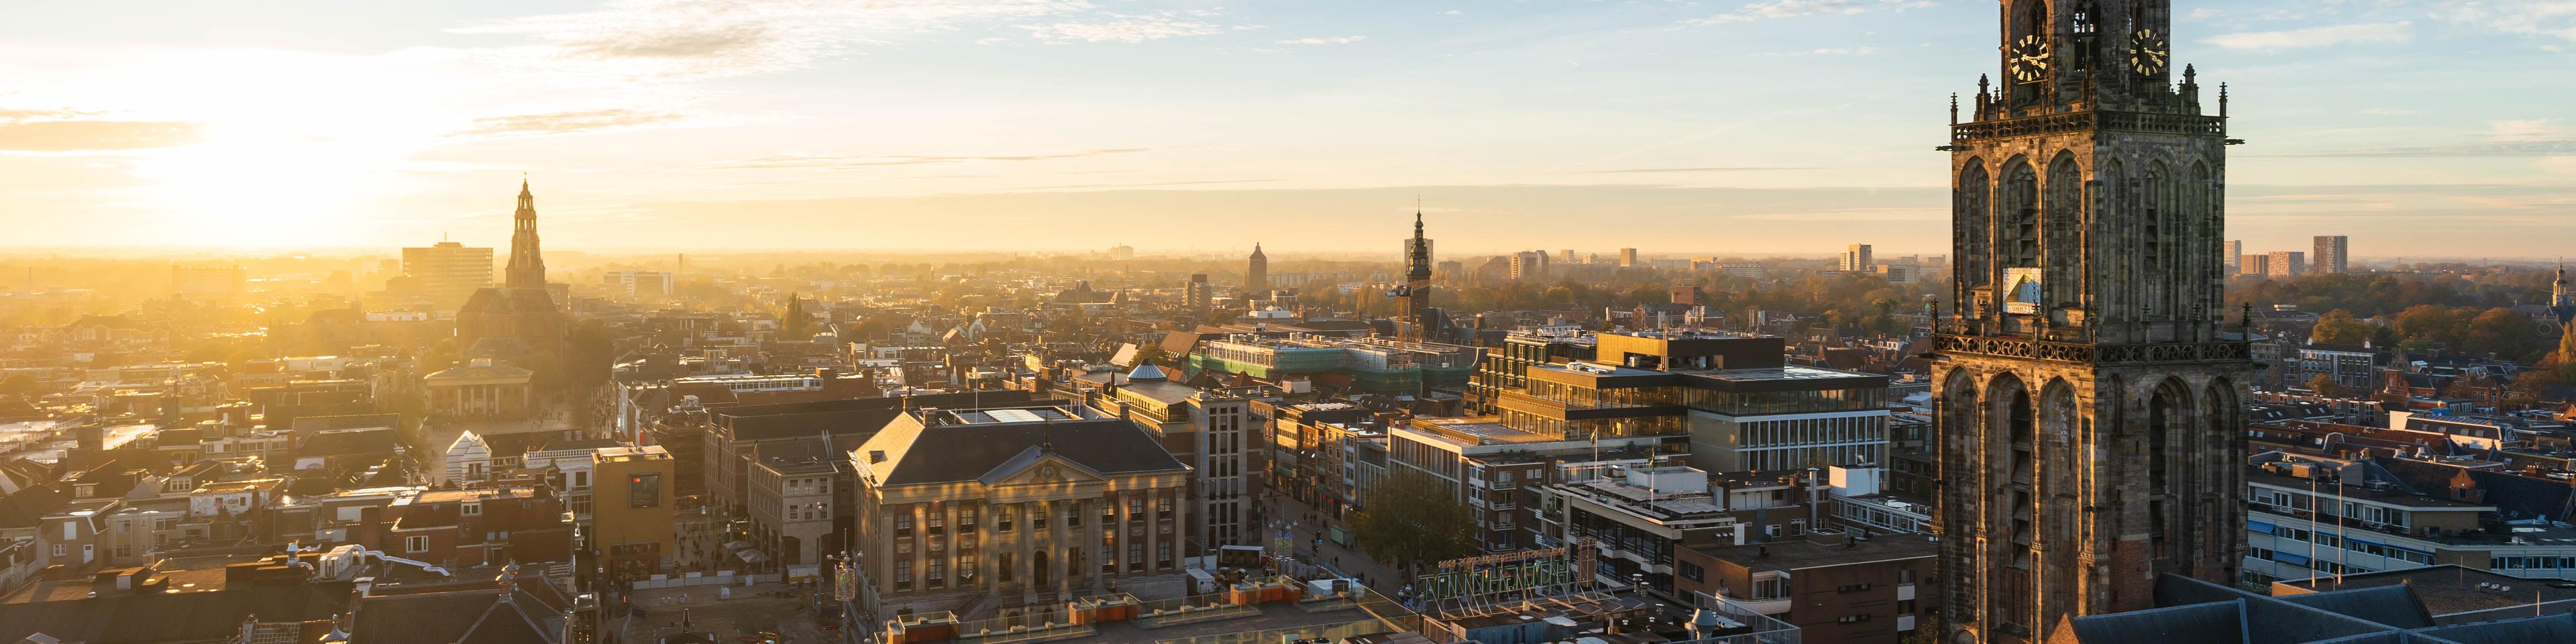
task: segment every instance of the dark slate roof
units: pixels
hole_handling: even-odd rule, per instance
[[[826,432],[838,435],[873,433],[901,414],[906,402],[905,397],[872,397],[838,400],[725,407],[715,411],[718,421],[727,427],[736,441],[752,441],[794,437],[816,436]],[[980,393],[960,393],[912,396],[909,403],[915,408],[969,408],[983,406],[1023,404],[1029,400],[1029,392],[996,391]]]
[[[295,449],[295,456],[302,457],[346,455],[391,455],[397,443],[397,436],[395,430],[383,428],[362,429],[330,430],[314,433]]]
[[[2449,464],[2409,459],[2382,457],[2373,461],[2398,477],[2403,483],[2418,490],[2435,491],[2449,489],[2451,480],[2465,471],[2478,488],[2486,492],[2483,504],[2497,507],[2502,519],[2512,520],[2546,517],[2552,520],[2566,520],[2570,515],[2571,505],[2576,505],[2576,488],[2560,481],[2489,470],[2474,470]]]
[[[553,603],[562,603],[557,592],[546,591],[546,585],[525,585],[510,593],[510,603],[500,603],[500,594],[493,586],[447,592],[417,592],[413,595],[383,595],[358,602],[358,620],[350,627],[349,644],[549,644],[549,633],[563,615]]]
[[[2463,644],[2563,644],[2576,641],[2576,614],[2562,612],[2549,615],[2448,626],[2423,630],[2419,633]]]
[[[2407,585],[2390,585],[2325,592],[2280,596],[2281,600],[2338,614],[2368,620],[2398,628],[2413,629],[2433,626],[2432,616]]]
[[[230,584],[218,591],[168,593],[103,590],[98,596],[64,600],[0,604],[0,641],[20,641],[30,634],[43,633],[63,641],[93,644],[148,644],[182,641],[225,641],[237,638],[244,616],[257,615],[261,621],[275,622],[321,620],[346,611],[352,583],[344,581],[265,584]]]
[[[71,500],[68,496],[48,487],[38,485],[25,488],[16,493],[0,497],[0,528],[36,528],[43,517],[61,508]]]
[[[869,452],[884,451],[887,461],[871,465],[881,486],[978,480],[1042,444],[1050,447],[1055,455],[1104,475],[1188,470],[1187,466],[1172,457],[1151,435],[1127,420],[1111,418],[1029,422],[1003,422],[923,426],[917,413],[902,418],[858,448],[862,464],[870,461]],[[927,458],[904,458],[917,452]]]
[[[2237,600],[2073,618],[2070,624],[2079,641],[2085,644],[2160,644],[2180,642],[2211,643],[2248,643],[2243,600]]]

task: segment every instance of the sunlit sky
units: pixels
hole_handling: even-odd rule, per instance
[[[534,181],[549,249],[1084,249],[1126,243],[1151,251],[1233,252],[1259,241],[1274,253],[1394,249],[1419,195],[1442,251],[1638,247],[1650,254],[1829,252],[1848,242],[1876,243],[1880,254],[1944,251],[1947,101],[1994,68],[1995,2],[1964,0],[1577,1],[737,0],[11,1],[0,33],[0,247],[391,248],[448,239],[503,247],[520,174]],[[2359,257],[2554,257],[2576,242],[2576,3],[2565,0],[2185,1],[2177,6],[2173,50],[2209,84],[2233,84],[2232,131],[2230,227],[2252,250],[2305,249],[2309,234],[2350,234]]]

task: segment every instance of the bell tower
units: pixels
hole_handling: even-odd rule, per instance
[[[2245,333],[2222,311],[2225,153],[2227,145],[2225,89],[2208,114],[2193,70],[2169,68],[2169,0],[1999,0],[2001,82],[1984,78],[1965,106],[1952,99],[1952,153],[1954,277],[1934,334],[1938,559],[1951,641],[2034,642],[2067,617],[2150,607],[2154,576],[2173,573],[2233,584],[2245,549],[2242,456],[2246,372],[2252,367]]]

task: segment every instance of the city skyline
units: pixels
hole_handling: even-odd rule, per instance
[[[22,234],[11,247],[399,248],[441,238],[497,247],[505,178],[529,171],[557,229],[586,249],[1070,250],[1115,245],[1202,248],[1241,221],[1301,221],[1260,236],[1283,253],[1370,250],[1343,230],[1397,224],[1420,194],[1431,217],[1481,224],[1443,236],[1459,252],[1640,245],[1599,232],[1524,232],[1594,217],[1630,218],[1690,242],[1644,254],[1806,251],[1821,255],[1858,240],[1893,254],[1938,253],[1948,211],[1936,154],[1948,95],[1967,92],[1992,61],[1937,34],[1994,30],[1984,3],[1808,0],[1703,5],[1643,2],[1349,6],[1318,12],[1265,4],[902,1],[859,9],[749,1],[682,3],[639,1],[346,6],[275,1],[219,11],[174,5],[148,21],[113,20],[64,3],[30,6],[0,61],[0,194],[15,203]],[[2576,15],[2548,2],[2192,3],[2179,12],[2175,58],[2240,91],[2230,237],[2255,248],[2297,248],[2319,232],[2363,238],[2357,257],[2554,257],[2569,238],[2566,189],[2576,185],[2576,123],[2558,115],[2576,89],[2521,84],[2524,74],[2576,62]],[[2503,237],[2468,232],[2498,226],[2531,231]],[[980,221],[975,235],[953,235],[958,220]]]

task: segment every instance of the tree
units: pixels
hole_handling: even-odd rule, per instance
[[[2321,397],[2332,398],[2340,398],[2345,397],[2347,393],[2342,385],[2334,380],[2330,374],[2319,374],[2308,381],[2307,387]]]
[[[1361,508],[1352,521],[1356,544],[1370,556],[1403,568],[1467,556],[1476,553],[1474,533],[1481,526],[1470,507],[1454,498],[1445,482],[1424,472],[1399,468],[1363,491]]]
[[[2549,370],[2531,369],[2518,374],[2508,387],[2504,402],[2509,405],[2528,407],[2539,404],[2549,399],[2553,389],[2561,384],[2556,374]]]
[[[2469,322],[2460,348],[2471,353],[2491,353],[2501,359],[2519,361],[2541,348],[2541,344],[2537,329],[2529,317],[2516,313],[2510,309],[2498,307],[2488,310],[2475,316]]]
[[[2352,312],[2342,309],[2336,309],[2322,316],[2314,326],[2312,337],[2316,342],[2326,344],[2359,345],[2366,344],[2372,337],[2376,325],[2357,319]]]

